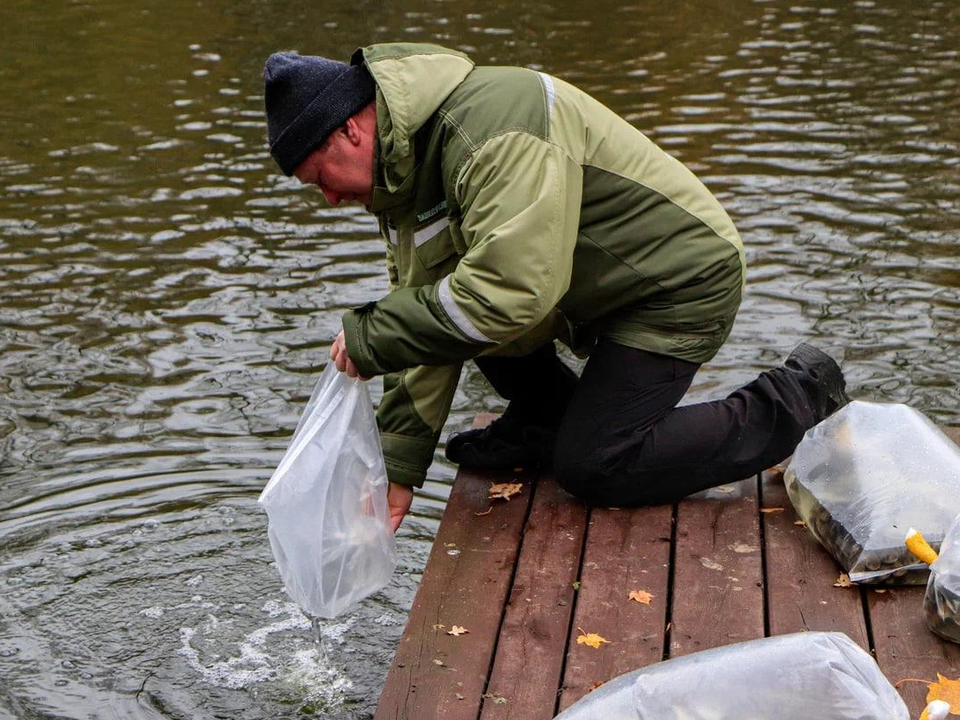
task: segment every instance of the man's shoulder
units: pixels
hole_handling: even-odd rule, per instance
[[[535,71],[520,67],[502,66],[476,66],[439,107],[438,113],[445,122],[456,125],[459,132],[463,133],[472,145],[476,146],[493,136],[512,131],[523,131],[543,137],[548,136],[549,126],[547,95],[543,76]]]

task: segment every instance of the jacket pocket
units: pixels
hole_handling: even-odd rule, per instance
[[[461,254],[456,240],[457,236],[455,224],[451,222],[449,218],[445,217],[415,231],[413,237],[416,257],[428,281],[435,281],[452,271],[458,261]]]

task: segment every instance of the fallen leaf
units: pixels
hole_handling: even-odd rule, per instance
[[[802,520],[796,520],[793,524],[799,526],[803,527],[806,527],[806,522]]]
[[[936,700],[940,700],[946,702],[953,708],[960,710],[960,678],[951,680],[938,673],[938,681],[935,683],[930,683],[926,700],[928,704]],[[958,714],[953,712],[950,714]]]
[[[447,631],[448,635],[458,636],[469,633],[469,630],[461,626],[453,625],[451,630]]]
[[[434,659],[433,662],[436,665],[440,666],[444,666],[444,662],[438,659]]]
[[[784,507],[764,507],[759,509],[761,513],[778,513],[784,511]]]
[[[459,700],[464,700],[465,698],[466,697],[459,693],[455,693],[456,698]]]
[[[446,626],[443,624],[434,624],[433,627],[433,629],[444,629]]]
[[[724,570],[724,566],[721,564],[709,558],[701,557],[700,560],[701,565],[706,568],[711,570],[720,571]]]
[[[489,490],[489,499],[496,499],[501,498],[507,500],[521,492],[522,487],[522,483],[491,483]]]
[[[875,589],[874,591],[878,594],[883,594],[887,592],[887,589]]]
[[[601,643],[609,643],[609,641],[595,633],[584,633],[586,632],[579,628],[581,634],[577,639],[577,644],[584,644],[599,650]]]
[[[496,704],[506,704],[507,699],[501,696],[489,693],[484,693],[481,697],[492,700]]]
[[[629,593],[628,599],[634,600],[639,603],[647,605],[650,605],[651,601],[654,596],[648,592],[643,590],[634,590]]]
[[[572,589],[573,587],[574,591],[579,591],[581,585],[580,581],[574,581],[572,584]]]
[[[834,587],[847,588],[853,587],[855,586],[851,581],[847,573],[841,573],[836,581],[833,585]]]
[[[477,516],[484,516],[492,512],[493,507],[491,506],[486,511],[478,512],[480,511],[473,513]]]

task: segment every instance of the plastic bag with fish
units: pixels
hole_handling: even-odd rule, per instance
[[[909,720],[909,712],[895,688],[888,682],[871,656],[842,633],[804,632],[729,645],[662,662],[628,673],[608,682],[557,716],[556,720],[758,720]]]
[[[953,642],[960,643],[960,515],[951,524],[942,543],[938,557],[930,567],[931,572],[924,599],[924,606],[928,627],[938,635]]]
[[[933,547],[939,546],[951,522],[960,511],[960,449],[922,413],[901,404],[880,404],[854,401],[807,432],[796,449],[783,477],[788,495],[809,530],[837,560],[853,582],[921,584],[927,581],[928,567],[917,561],[904,546],[903,539],[910,526],[921,528]]]
[[[388,481],[373,408],[366,384],[338,371],[331,361],[322,373],[286,452],[259,498],[269,517],[268,535],[277,566],[288,593],[308,615],[330,619],[348,610],[369,595],[383,588],[390,580],[396,564],[395,540],[390,528],[387,495]]]

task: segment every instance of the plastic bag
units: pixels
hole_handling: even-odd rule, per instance
[[[316,386],[285,454],[259,498],[269,517],[268,535],[277,566],[288,593],[308,615],[326,618],[337,616],[389,582],[396,564],[395,542],[390,527],[386,495],[388,484],[377,427],[369,393],[364,383],[336,370],[334,363],[328,363]]]
[[[853,582],[888,582],[918,584],[925,582],[929,568],[915,560],[902,541],[909,527],[922,528],[931,545],[938,546],[952,520],[960,511],[960,449],[921,413],[904,405],[857,402],[853,402],[805,433],[783,477],[789,497],[806,526],[842,566]]]
[[[556,720],[759,720],[909,720],[908,710],[894,687],[887,681],[871,656],[842,633],[804,632],[725,646],[662,662],[621,676],[601,686],[557,716]]]
[[[960,516],[956,516],[941,545],[939,557],[930,567],[931,573],[927,586],[924,601],[924,608],[928,626],[932,632],[950,641],[960,643]]]

